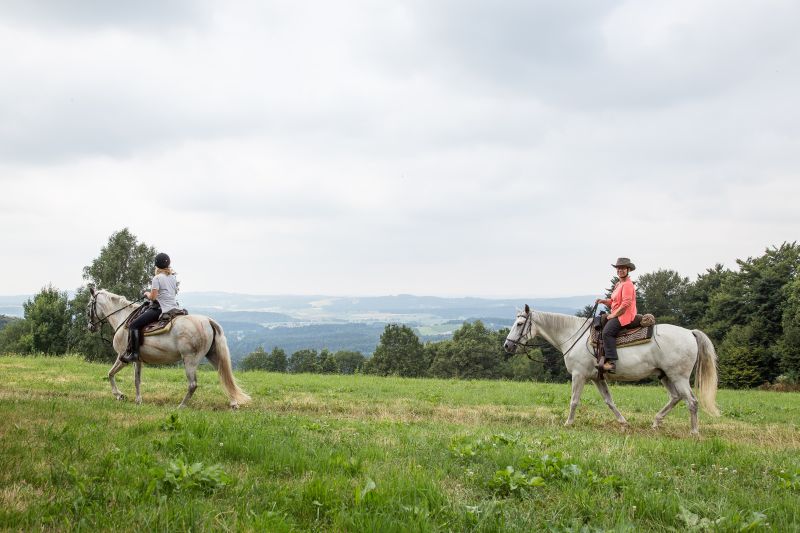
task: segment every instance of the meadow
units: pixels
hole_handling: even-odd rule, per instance
[[[662,387],[612,385],[612,394],[630,426],[619,426],[593,386],[586,388],[574,427],[563,428],[570,394],[568,384],[388,378],[369,376],[313,375],[237,372],[237,379],[254,400],[238,411],[230,411],[214,371],[200,371],[199,387],[187,409],[176,409],[187,387],[181,367],[143,369],[143,405],[134,404],[132,370],[124,369],[117,380],[128,401],[114,401],[106,376],[109,365],[86,363],[78,355],[60,358],[0,356],[0,528],[6,530],[249,531],[800,531],[800,393],[720,390],[717,400],[723,413],[718,419],[701,412],[699,438],[690,438],[688,412],[681,402],[656,431],[649,428],[654,416],[667,400]]]

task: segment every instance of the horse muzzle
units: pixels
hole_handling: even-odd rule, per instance
[[[506,340],[503,346],[505,351],[509,354],[515,354],[517,349],[517,343],[516,343]]]

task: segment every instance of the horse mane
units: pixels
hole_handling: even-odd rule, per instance
[[[130,305],[128,304],[132,303],[123,296],[104,290],[102,291],[108,296],[111,301],[119,306]]]
[[[549,343],[555,348],[560,351],[566,347],[561,345],[563,341],[559,342],[555,336],[553,336],[556,331],[567,331],[573,336],[577,333],[580,328],[582,323],[585,324],[585,319],[575,316],[558,313],[544,312],[531,310],[537,314],[534,321],[540,323],[539,334]]]
[[[577,326],[579,322],[584,324],[587,319],[585,318],[569,315],[558,313],[545,312],[541,311],[536,311],[536,314],[540,317],[540,321],[544,323],[548,326],[548,329],[556,328],[560,329],[564,327],[573,326]]]

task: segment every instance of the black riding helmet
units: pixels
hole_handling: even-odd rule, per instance
[[[164,269],[169,267],[171,261],[169,256],[165,253],[158,253],[155,258],[155,265],[157,268]]]

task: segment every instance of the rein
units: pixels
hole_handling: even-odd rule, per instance
[[[89,324],[93,327],[99,326],[98,331],[100,339],[110,344],[114,344],[103,336],[102,325],[106,323],[110,325],[108,318],[121,311],[145,299],[145,297],[143,296],[134,301],[129,303],[107,315],[101,319],[98,318],[97,309],[97,300],[93,294],[91,302],[91,311]],[[114,334],[125,324],[125,320],[114,330]]]
[[[580,326],[576,332],[568,338],[566,342],[577,335],[577,337],[571,346],[567,350],[562,353],[565,357],[574,347],[592,325],[592,320],[598,307],[599,303],[596,303],[592,309],[589,317],[587,317],[586,322]],[[535,346],[532,344],[508,339],[508,341],[516,346],[520,346],[524,348],[524,352],[528,359],[535,362],[546,363],[546,361],[533,358],[528,352],[528,348]],[[527,315],[526,320],[523,324],[519,338],[521,340],[525,335],[526,327],[529,336],[533,326],[532,317],[533,309]]]

